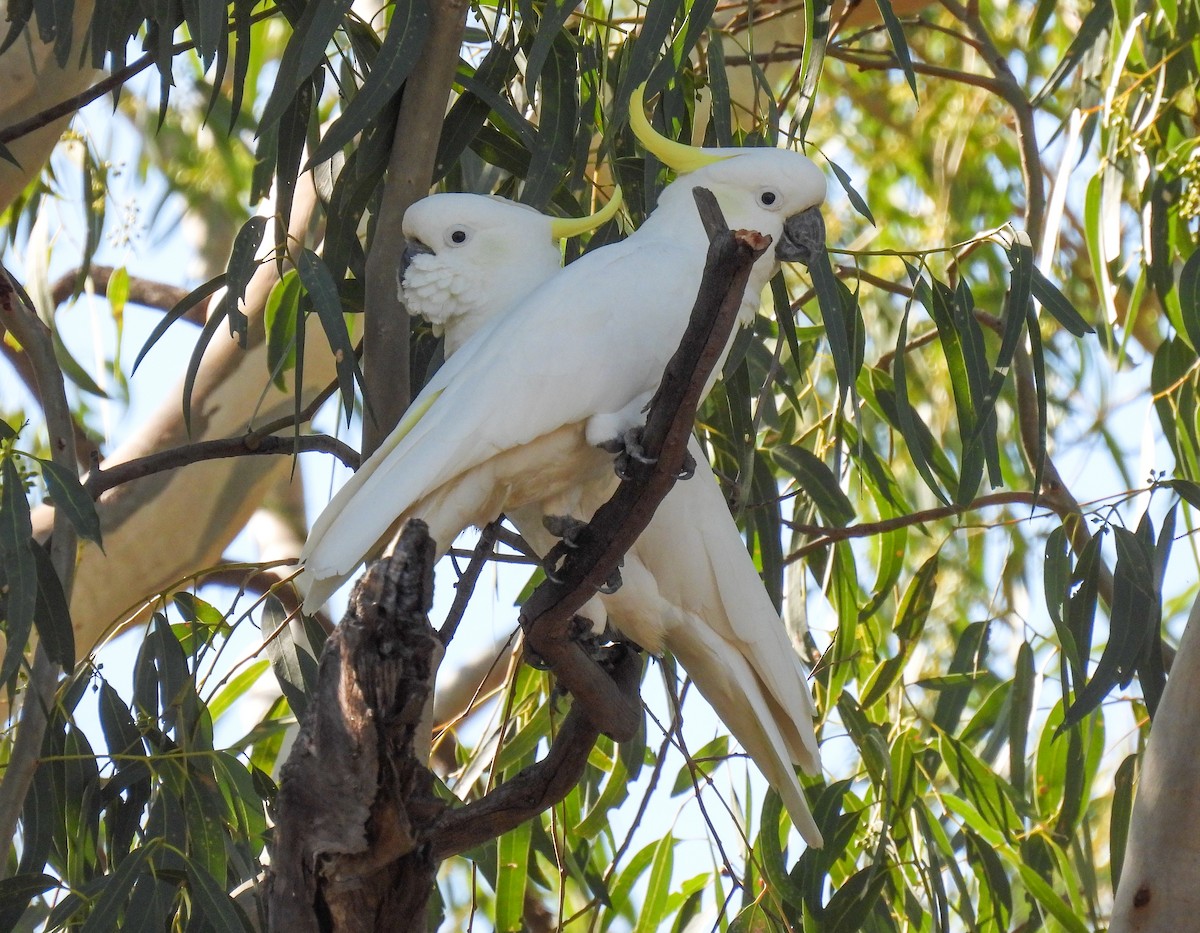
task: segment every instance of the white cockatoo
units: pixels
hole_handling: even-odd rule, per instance
[[[757,572],[701,447],[693,438],[689,447],[697,468],[692,479],[676,483],[625,558],[621,586],[615,593],[599,597],[608,620],[624,635],[657,656],[669,650],[785,802],[793,822],[809,844],[821,846],[821,838],[794,772],[795,764],[812,774],[820,771],[819,751],[812,723],[815,713],[804,669]],[[413,205],[405,219],[405,231],[422,242],[440,244],[412,261],[402,279],[402,294],[409,311],[443,322],[447,355],[495,315],[504,311],[556,271],[542,255],[531,255],[524,234],[539,242],[549,239],[551,219],[513,202],[473,195],[435,194]],[[486,281],[490,293],[503,298],[493,304],[477,299],[478,287],[465,300],[456,284],[479,278],[477,258],[452,237],[456,229],[489,232]],[[587,519],[614,492],[618,479],[609,472],[580,489],[576,519]],[[541,517],[520,509],[514,524],[542,556],[554,542],[541,526]],[[595,622],[593,602],[581,613]],[[434,280],[446,283],[435,290]]]
[[[624,435],[645,420],[643,411],[686,327],[705,265],[709,243],[691,194],[696,185],[712,190],[730,227],[754,230],[770,236],[775,244],[753,267],[742,303],[740,322],[752,322],[761,291],[782,261],[806,260],[814,248],[812,215],[825,198],[826,182],[818,167],[798,152],[774,149],[694,149],[659,139],[656,154],[683,175],[662,191],[657,207],[641,228],[625,240],[592,251],[554,275],[508,311],[483,324],[433,376],[394,431],[338,493],[315,522],[301,556],[303,569],[297,580],[309,611],[319,607],[390,529],[417,515],[426,521],[440,554],[449,548],[459,531],[531,505],[546,515],[577,515],[568,503],[580,487],[611,469],[612,457],[596,446]],[[634,128],[646,125],[639,91],[630,104]],[[488,289],[486,270],[477,285]]]

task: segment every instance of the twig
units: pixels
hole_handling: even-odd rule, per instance
[[[353,470],[358,468],[360,455],[342,441],[327,435],[302,435],[294,437],[269,436],[256,438],[251,433],[237,437],[221,438],[196,442],[157,452],[103,469],[96,463],[82,481],[85,489],[95,500],[107,490],[140,478],[207,460],[260,455],[289,455],[299,452],[319,451],[332,454]]]
[[[710,237],[710,246],[691,321],[652,401],[642,441],[649,464],[633,462],[628,480],[622,482],[613,498],[598,510],[573,551],[557,545],[545,558],[553,566],[562,557],[561,580],[547,579],[533,593],[522,609],[521,620],[530,648],[548,663],[563,684],[589,713],[595,725],[620,742],[636,734],[641,712],[624,701],[608,678],[569,635],[569,620],[613,573],[623,555],[650,522],[659,503],[670,490],[684,463],[686,446],[705,383],[728,340],[754,261],[764,252],[771,240],[751,231],[729,232],[711,193],[699,187],[693,191]]]
[[[286,415],[258,427],[248,432],[247,438],[252,441],[276,434],[288,428],[294,428],[311,420],[324,403],[337,391],[339,385],[338,380],[334,379],[323,389],[297,414]]]
[[[843,540],[873,536],[908,527],[955,516],[988,507],[1009,504],[1026,504],[1032,507],[1043,506],[1065,516],[1071,513],[1068,504],[1058,502],[1058,508],[1047,496],[1025,491],[1012,491],[981,496],[968,504],[942,506],[872,522],[864,522],[842,527],[832,527],[785,522],[788,527],[797,532],[821,536],[788,554],[784,559],[785,563],[792,563],[815,551]]]
[[[492,553],[496,538],[496,530],[499,522],[492,522],[482,529],[480,539],[473,552],[467,567],[462,573],[455,585],[455,596],[445,621],[438,631],[438,636],[443,645],[448,645],[453,638],[473,593],[480,574]]]
[[[948,80],[980,88],[1008,101],[1008,92],[1000,82],[986,76],[914,60],[911,64],[915,73]],[[878,58],[849,51],[838,46],[830,46],[827,50],[828,56],[865,71],[874,70],[899,70],[901,65],[892,53],[884,53]]]
[[[429,192],[448,99],[456,72],[468,8],[468,0],[444,0],[430,5],[430,30],[414,70],[406,82],[396,123],[385,184],[367,258],[364,322],[364,409],[362,450],[364,458],[370,456],[397,423],[409,403],[408,315],[399,299],[398,287],[401,255],[405,247],[401,221],[409,205]]]
[[[6,271],[0,268],[0,321],[22,344],[33,368],[45,415],[51,456],[54,463],[74,473],[77,468],[73,420],[67,399],[62,375],[55,357],[51,332],[32,309],[24,305]],[[36,768],[56,690],[59,669],[39,641],[24,693],[19,725],[0,787],[0,839],[12,839]],[[52,564],[66,597],[70,596],[75,560],[76,532],[64,508],[55,512],[50,552]],[[7,874],[10,861],[6,858],[0,866],[0,876]]]

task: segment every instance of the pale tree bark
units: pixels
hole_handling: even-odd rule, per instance
[[[54,42],[42,42],[33,21],[0,58],[0,128],[14,125],[83,91],[103,73],[87,64],[81,66],[79,50],[87,32],[95,5],[93,0],[76,0],[72,25],[72,47],[62,68],[55,61]],[[68,114],[8,144],[7,148],[20,166],[0,158],[0,209],[7,207],[42,168],[71,118]],[[9,0],[0,0],[0,36],[7,32]]]
[[[90,650],[112,628],[137,618],[146,607],[142,597],[171,589],[192,574],[213,565],[272,488],[287,482],[293,467],[287,457],[243,457],[203,462],[130,482],[105,493],[97,504],[104,537],[104,551],[89,543],[81,548],[71,608],[79,652]],[[295,403],[290,386],[283,392],[269,382],[263,315],[268,295],[280,276],[277,263],[260,264],[247,289],[242,309],[249,319],[247,345],[243,350],[224,328],[213,338],[202,359],[192,396],[192,432],[189,436],[182,414],[182,380],[163,393],[163,403],[137,432],[101,463],[101,469],[194,441],[238,436],[254,426],[291,414]],[[306,331],[302,400],[311,399],[335,377],[333,358],[314,315]],[[289,234],[303,242],[318,203],[310,174],[298,182]],[[47,533],[54,510],[44,507],[34,512],[34,535]]]
[[[1120,880],[1116,893],[1110,933],[1168,933],[1196,928],[1200,913],[1200,759],[1196,747],[1196,736],[1200,728],[1200,597],[1192,608],[1154,720],[1143,758]]]

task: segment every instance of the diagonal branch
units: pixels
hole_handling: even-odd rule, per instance
[[[631,738],[640,726],[640,711],[625,701],[610,679],[569,635],[570,619],[610,577],[626,551],[649,524],[659,503],[667,495],[684,465],[686,446],[705,385],[730,336],[753,263],[766,249],[771,239],[750,231],[729,232],[711,193],[696,187],[695,194],[710,237],[710,248],[691,320],[652,400],[642,443],[650,464],[633,463],[629,478],[622,482],[613,498],[598,510],[580,539],[582,545],[563,556],[561,583],[547,578],[524,605],[520,619],[530,648],[547,662],[578,703],[589,711],[593,724],[620,742]],[[546,558],[552,565],[562,548],[556,547]]]

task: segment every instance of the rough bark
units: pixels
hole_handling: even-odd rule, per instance
[[[1196,928],[1200,913],[1200,771],[1200,757],[1196,751],[1196,736],[1200,726],[1200,597],[1192,609],[1155,716],[1143,758],[1120,880],[1116,893],[1110,933],[1169,933]]]
[[[428,710],[442,647],[427,617],[433,594],[433,544],[423,522],[408,523],[393,554],[372,564],[354,589],[346,616],[326,644],[320,664],[316,694],[282,774],[278,804],[278,824],[269,877],[269,914],[271,931],[424,930],[425,904],[434,883],[437,863],[425,841],[445,805],[432,794],[432,777],[427,768],[429,728]]]

